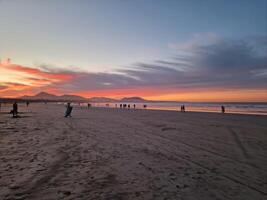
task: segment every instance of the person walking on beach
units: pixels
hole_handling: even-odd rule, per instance
[[[181,112],[185,112],[185,106],[183,104],[181,107]]]
[[[135,110],[136,106],[136,105],[134,104],[133,106]]]
[[[17,117],[18,115],[18,106],[17,102],[14,102],[13,106],[13,110],[12,111],[13,117]]]
[[[225,108],[222,104],[221,108],[221,112],[224,113],[225,113]]]
[[[70,103],[69,101],[67,104],[67,105],[66,109],[67,107],[65,114],[66,119],[67,117],[71,117],[72,108],[73,108]]]
[[[88,109],[92,106],[91,105],[89,102],[87,105]]]
[[[27,108],[29,105],[29,101],[27,101],[26,104]]]

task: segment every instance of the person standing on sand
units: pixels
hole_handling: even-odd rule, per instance
[[[133,106],[135,110],[136,106],[136,105],[134,104]]]
[[[29,105],[29,101],[27,101],[26,104],[27,108]]]
[[[18,115],[18,106],[17,102],[14,102],[13,106],[13,110],[12,111],[13,117],[17,117]]]
[[[66,109],[67,107],[65,114],[66,119],[67,117],[71,117],[72,108],[73,108],[70,103],[69,101],[67,104],[67,105]]]
[[[225,113],[225,108],[222,104],[221,108],[221,112],[224,113]]]

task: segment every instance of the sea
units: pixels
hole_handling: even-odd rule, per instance
[[[136,105],[136,109],[144,109],[145,104],[147,106],[145,109],[158,110],[167,110],[180,111],[181,106],[184,105],[186,111],[197,112],[221,112],[221,106],[224,106],[225,108],[226,113],[250,114],[255,115],[267,115],[267,102],[265,103],[231,103],[227,102],[223,103],[213,103],[179,102],[141,102],[143,103],[137,102],[108,102],[104,103],[91,103],[92,106],[97,107],[104,107],[119,108],[121,103],[122,104],[130,104],[130,108],[133,109],[133,105],[135,104]],[[87,106],[87,103],[82,105]]]

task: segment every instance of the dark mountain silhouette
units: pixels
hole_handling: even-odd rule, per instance
[[[42,100],[59,101],[59,100],[66,101],[82,101],[87,99],[80,96],[72,95],[65,95],[59,96],[51,94],[45,92],[41,92],[33,96],[25,96],[21,97],[21,99],[30,100]]]
[[[99,97],[86,98],[76,95],[67,95],[67,94],[60,96],[55,95],[44,92],[41,92],[33,96],[23,96],[18,99],[27,100],[39,100],[58,101],[81,101],[100,102],[145,102],[146,100],[140,97],[132,97],[122,98],[121,100],[111,99],[113,98]]]
[[[122,98],[121,101],[126,102],[143,102],[148,101],[140,97],[124,97],[126,98]]]

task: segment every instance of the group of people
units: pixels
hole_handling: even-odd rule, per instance
[[[126,108],[130,109],[131,107],[131,105],[130,104],[126,105],[128,104],[120,104],[120,108]],[[136,105],[134,103],[133,106],[134,110],[136,107]],[[117,104],[115,104],[115,107],[117,107]]]
[[[185,112],[185,106],[183,104],[181,107],[181,112]]]
[[[17,117],[18,117],[18,106],[17,102],[14,102],[13,104],[13,108],[10,112],[10,114],[12,114],[14,118]],[[71,114],[73,107],[72,107],[70,102],[68,102],[66,108],[65,117],[68,118],[66,117],[71,117]],[[127,108],[130,109],[131,107],[131,105],[129,104],[120,104],[120,108],[125,108],[123,109]],[[225,106],[222,105],[221,108],[221,113],[225,113]],[[185,105],[181,105],[181,112],[185,112]],[[30,104],[28,100],[26,103],[27,108]],[[91,105],[89,102],[87,105],[88,109],[89,107],[90,109]],[[147,106],[145,103],[143,106],[144,110],[145,108],[146,110]],[[133,108],[135,109],[136,108],[136,104],[133,104]],[[0,104],[0,111],[1,109],[1,102]],[[115,104],[115,107],[117,107],[117,104]]]

